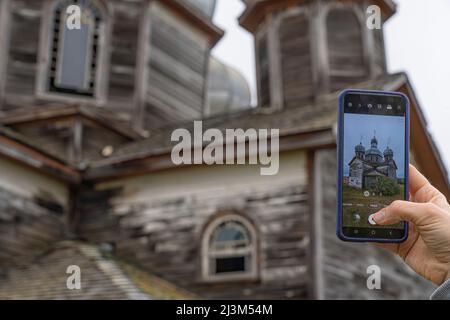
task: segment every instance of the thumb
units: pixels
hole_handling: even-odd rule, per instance
[[[411,222],[418,226],[426,224],[426,220],[432,217],[436,211],[436,206],[430,203],[417,203],[405,201],[394,201],[392,204],[376,213],[372,219],[379,225],[389,225],[396,224],[400,222],[405,221]]]

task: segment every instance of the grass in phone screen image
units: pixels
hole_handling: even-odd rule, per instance
[[[366,115],[345,113],[344,118],[344,152],[342,197],[343,215],[343,227],[373,228],[368,221],[369,216],[396,200],[404,200],[405,186],[405,118],[400,116]],[[377,228],[403,229],[404,224],[400,223],[396,225],[383,227],[379,226]]]

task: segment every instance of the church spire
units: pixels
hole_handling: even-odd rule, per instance
[[[371,147],[375,149],[379,148],[378,147],[378,141],[376,137],[376,130],[374,130],[374,136],[371,141]]]

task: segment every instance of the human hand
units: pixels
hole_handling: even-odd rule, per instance
[[[397,254],[417,273],[436,284],[440,285],[448,279],[450,279],[450,207],[445,196],[429,183],[427,179],[414,167],[410,165],[410,179],[409,183],[411,198],[411,202],[405,201],[396,201],[387,207],[376,213],[373,219],[379,225],[390,225],[405,221],[410,222],[409,238],[404,243],[398,244],[378,244],[377,246],[387,249]]]

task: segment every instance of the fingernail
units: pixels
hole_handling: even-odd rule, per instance
[[[386,211],[387,210],[383,209],[382,210],[374,214],[376,215],[373,216],[373,220],[377,223],[382,223],[386,216]]]

